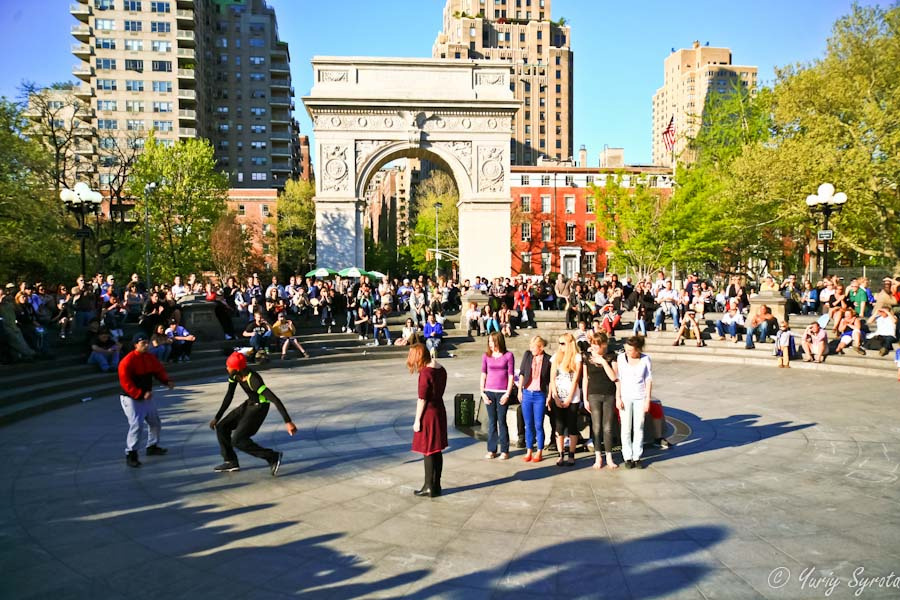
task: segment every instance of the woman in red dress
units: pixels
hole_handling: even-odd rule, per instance
[[[424,457],[425,478],[423,487],[413,493],[421,497],[436,497],[441,495],[441,486],[440,481],[443,462],[442,452],[448,445],[447,417],[443,399],[447,378],[446,370],[432,357],[423,344],[415,344],[410,347],[406,365],[411,373],[418,373],[418,397],[413,432],[412,451],[422,453]]]

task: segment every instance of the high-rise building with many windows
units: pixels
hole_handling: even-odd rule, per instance
[[[725,94],[739,86],[751,91],[755,89],[758,69],[754,66],[738,66],[732,64],[731,49],[703,46],[696,40],[691,48],[675,50],[664,60],[664,85],[654,94],[652,112],[652,160],[654,165],[673,167],[675,160],[686,161],[693,160],[687,151],[689,140],[696,136],[700,126],[706,101],[713,94]],[[674,146],[672,150],[667,149],[663,134],[671,123],[674,134]]]
[[[523,103],[514,121],[511,143],[511,163],[521,165],[533,165],[541,157],[566,160],[573,156],[573,54],[570,48],[571,32],[563,17],[555,22],[551,20],[551,0],[447,0],[443,13],[443,29],[438,35],[432,50],[432,57],[456,60],[487,60],[507,62],[513,70],[512,86],[516,99]]]
[[[181,138],[206,137],[213,144],[220,167],[229,174],[232,187],[280,187],[297,172],[299,146],[297,125],[292,119],[293,103],[287,44],[279,40],[275,12],[262,0],[81,0],[69,9],[78,22],[71,29],[77,41],[71,50],[79,59],[72,72],[82,83],[73,93],[90,106],[81,118],[87,126],[78,128],[81,139],[76,150],[95,165],[97,182],[101,188],[111,186],[120,171],[112,168],[115,162],[141,146],[151,130],[162,144],[171,144]]]

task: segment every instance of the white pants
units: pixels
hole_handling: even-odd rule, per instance
[[[644,408],[645,399],[623,399],[624,410],[620,411],[622,454],[624,460],[639,460],[642,454],[644,431],[643,433],[645,415]]]
[[[161,422],[154,403],[152,399],[136,401],[125,395],[120,395],[120,401],[129,425],[126,440],[126,453],[137,450],[142,432],[142,424],[145,419],[148,425],[148,447],[158,443],[161,429]]]

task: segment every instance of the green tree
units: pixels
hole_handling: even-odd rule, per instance
[[[777,72],[775,119],[779,129],[775,152],[785,159],[806,157],[797,167],[804,176],[793,191],[790,201],[804,210],[803,199],[825,181],[831,182],[850,199],[836,224],[834,245],[838,250],[852,251],[892,266],[900,274],[900,109],[900,5],[890,8],[853,6],[851,13],[836,22],[824,58],[811,64],[788,67]]]
[[[211,267],[210,235],[214,226],[226,209],[225,201],[228,187],[227,176],[217,171],[213,149],[207,140],[191,139],[180,141],[169,147],[158,142],[152,134],[147,139],[144,151],[135,162],[129,182],[129,194],[136,199],[136,213],[144,214],[145,207],[149,213],[149,224],[141,222],[133,231],[132,244],[141,244],[148,225],[153,252],[152,271],[156,278],[170,279],[177,274],[202,271]],[[145,194],[145,185],[156,183],[156,190]]]
[[[607,178],[604,188],[591,183],[589,193],[595,199],[598,225],[598,236],[608,240],[611,257],[610,270],[626,270],[646,274],[666,266],[670,260],[673,241],[672,232],[665,227],[667,201],[659,194],[642,185],[631,188],[624,186],[622,174]]]
[[[315,186],[313,182],[298,180],[288,180],[284,190],[278,197],[276,239],[279,267],[283,275],[288,276],[297,273],[305,273],[315,266],[316,232]]]
[[[73,233],[75,220],[67,216],[55,190],[56,181],[46,177],[50,171],[51,156],[40,141],[28,138],[25,134],[29,125],[20,106],[4,98],[0,98],[0,281],[10,281],[23,278],[62,281],[71,280],[77,266]]]
[[[236,218],[236,212],[228,211],[219,218],[212,230],[210,235],[211,259],[217,273],[223,281],[230,275],[238,276],[245,272],[247,254],[246,249],[250,242],[249,237],[242,229]]]
[[[412,213],[414,221],[408,249],[401,251],[401,255],[407,256],[413,270],[424,273],[433,272],[435,264],[434,256],[427,250],[435,248],[435,205],[440,202],[442,207],[438,210],[439,248],[458,256],[459,232],[458,200],[459,196],[454,180],[450,175],[442,171],[433,171],[431,175],[416,186],[415,195],[415,209]],[[441,256],[441,265],[447,270],[450,265],[450,257]]]

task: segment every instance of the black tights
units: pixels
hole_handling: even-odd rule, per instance
[[[591,410],[592,432],[595,452],[601,452],[601,441],[602,441],[606,452],[611,453],[613,444],[613,429],[614,409],[615,401],[613,396],[596,394],[589,394],[588,400]]]
[[[427,455],[424,458],[425,477],[423,489],[441,490],[441,477],[443,462],[443,457],[441,451],[433,454]]]

